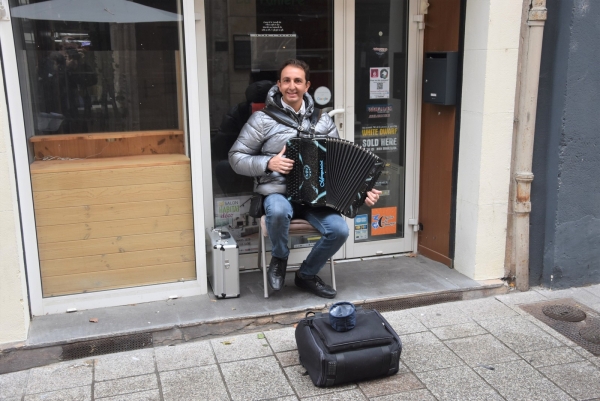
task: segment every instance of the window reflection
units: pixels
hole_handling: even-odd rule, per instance
[[[182,20],[179,1],[143,0],[132,1],[116,0],[101,2],[81,2],[81,7],[76,7],[78,2],[62,0],[42,1],[23,1],[11,0],[11,9],[19,64],[24,97],[24,106],[28,128],[28,136],[41,135],[171,129],[183,129],[180,40]]]

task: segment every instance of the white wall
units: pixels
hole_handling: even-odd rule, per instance
[[[461,122],[457,194],[457,212],[455,258],[455,269],[473,279],[480,280],[503,277],[504,268],[512,141],[520,27],[523,0],[467,0],[464,53],[464,74],[462,92]]]
[[[15,177],[5,91],[3,73],[0,68],[0,345],[26,340],[30,320],[29,315],[24,264],[18,208]]]

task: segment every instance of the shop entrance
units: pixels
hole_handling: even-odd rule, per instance
[[[263,103],[268,89],[276,83],[279,66],[288,58],[297,58],[307,62],[311,68],[311,87],[309,91],[317,107],[333,115],[341,137],[359,144],[385,159],[389,164],[375,186],[384,192],[375,208],[363,206],[354,220],[348,219],[351,235],[345,246],[336,254],[337,259],[372,256],[415,251],[413,228],[407,224],[415,212],[416,117],[417,91],[417,25],[409,22],[409,16],[416,5],[416,1],[368,0],[308,0],[286,1],[254,0],[204,0],[208,75],[211,161],[205,160],[205,171],[210,173],[212,198],[206,200],[208,226],[228,228],[240,247],[241,270],[256,268],[258,241],[258,222],[247,214],[253,187],[253,178],[236,175],[228,165],[227,154],[241,128],[257,105]],[[290,239],[290,263],[301,262],[319,237],[305,236]]]

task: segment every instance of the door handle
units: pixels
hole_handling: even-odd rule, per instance
[[[339,114],[343,114],[345,113],[345,109],[335,109],[328,112],[328,114],[332,119],[335,115]],[[340,131],[343,130],[343,122],[339,122],[339,126],[338,128]]]
[[[335,109],[330,111],[329,110],[328,115],[331,117],[333,117],[338,114],[342,114],[345,113],[345,109]]]

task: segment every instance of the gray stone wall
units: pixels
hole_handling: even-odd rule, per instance
[[[548,15],[544,35],[534,150],[532,196],[530,259],[531,284],[557,288],[600,283],[600,40],[600,1],[588,0],[547,0]]]

